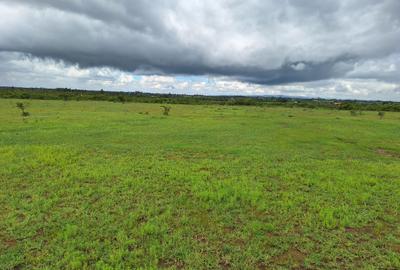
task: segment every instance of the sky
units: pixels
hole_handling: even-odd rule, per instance
[[[79,88],[79,89],[220,95],[280,95],[347,99],[386,100],[400,101],[400,0],[281,0],[250,0],[246,1],[228,0],[112,0],[0,0],[0,85],[6,86]]]

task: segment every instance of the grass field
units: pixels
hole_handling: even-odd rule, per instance
[[[170,116],[163,116],[160,105],[127,103],[60,101],[29,101],[30,116],[24,123],[15,105],[18,100],[0,100],[0,269],[180,269],[400,269],[400,113],[386,113],[382,120],[373,112],[365,112],[359,116],[352,116],[346,111],[256,107],[206,106],[173,105]]]

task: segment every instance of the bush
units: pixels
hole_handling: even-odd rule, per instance
[[[17,102],[16,105],[17,108],[21,111],[21,115],[23,118],[24,121],[26,117],[30,116],[30,113],[26,111],[26,109],[27,105],[21,102]]]
[[[171,109],[171,107],[169,106],[161,106],[162,109],[163,107],[163,115],[168,116]]]
[[[117,97],[117,101],[123,103],[125,103],[127,100],[125,96],[120,95],[120,96]]]

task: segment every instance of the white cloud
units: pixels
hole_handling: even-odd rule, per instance
[[[28,57],[18,53],[0,53],[0,80],[3,85],[10,85],[29,87],[33,86],[40,87],[66,87],[96,90],[102,89],[114,91],[139,91],[164,93],[224,95],[284,95],[295,96],[352,99],[361,99],[400,100],[400,84],[395,82],[386,82],[375,79],[356,79],[352,78],[323,80],[311,82],[295,83],[269,86],[244,82],[227,77],[215,76],[183,76],[178,77],[166,75],[146,75],[140,76],[108,67],[98,68],[81,68],[76,65],[69,65],[61,61]],[[384,67],[388,72],[392,72],[392,63],[384,63]],[[364,63],[369,71],[379,65],[368,63]],[[360,70],[359,65],[354,70]]]
[[[367,61],[361,61],[356,63],[353,68],[347,75],[348,77],[353,78],[378,78],[383,80],[400,82],[400,54],[394,54],[384,58],[365,60]]]
[[[301,63],[296,63],[291,65],[291,67],[295,70],[300,71],[305,69],[306,67],[306,65],[305,64],[300,62]]]

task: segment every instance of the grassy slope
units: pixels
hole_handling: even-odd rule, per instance
[[[238,268],[243,269],[284,268],[400,268],[400,113],[386,113],[384,120],[379,120],[375,111],[353,118],[348,112],[275,108],[173,105],[170,117],[163,117],[158,104],[120,104],[101,102],[30,101],[28,111],[32,114],[27,123],[22,122],[13,100],[0,100],[0,269],[73,268],[123,269],[127,267],[160,268]]]

